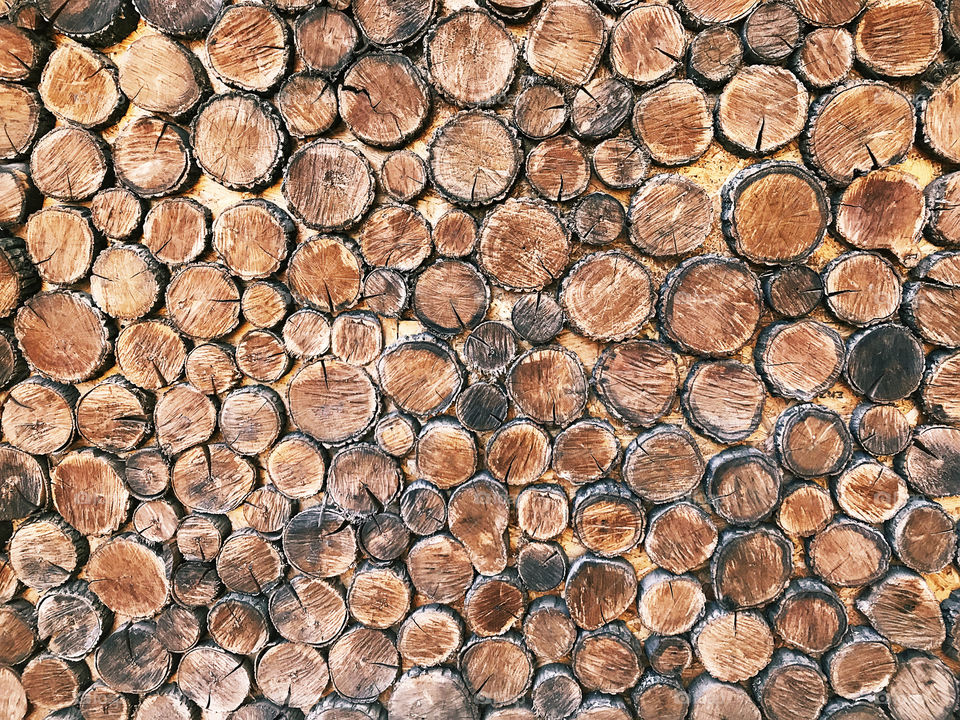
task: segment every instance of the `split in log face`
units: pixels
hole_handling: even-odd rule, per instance
[[[780,460],[786,470],[802,477],[833,475],[843,470],[850,460],[852,452],[852,439],[842,418],[834,412],[816,404],[800,404],[792,407],[783,412],[777,420],[775,440]]]
[[[922,188],[913,176],[898,169],[880,169],[855,178],[843,194],[836,212],[836,230],[842,239],[854,246],[866,250],[889,250],[904,264],[913,265],[918,254],[917,244],[926,218],[925,201]]]
[[[940,13],[932,0],[881,0],[870,4],[857,22],[854,39],[857,59],[866,71],[875,75],[894,78],[907,77],[920,74],[929,66],[936,56],[942,42]]]
[[[385,415],[378,421],[374,429],[374,437],[378,446],[388,454],[398,458],[407,456],[416,446],[419,424],[414,418],[399,412],[393,412]]]
[[[575,206],[567,222],[573,233],[581,242],[593,245],[607,245],[622,236],[626,220],[626,215],[621,202],[609,194],[597,192],[584,196]]]
[[[782,649],[775,653],[770,665],[754,680],[754,693],[767,716],[773,720],[785,720],[790,717],[799,720],[817,720],[830,695],[827,679],[815,661],[808,657],[794,651]]]
[[[428,179],[425,161],[417,154],[409,150],[397,150],[388,155],[381,166],[379,178],[384,191],[392,198],[398,202],[403,203],[411,201],[424,191]]]
[[[667,347],[654,341],[638,340],[610,346],[600,357],[594,367],[591,384],[607,409],[614,417],[630,425],[647,427],[653,425],[669,412],[675,399],[679,382],[677,360]]]
[[[411,3],[398,0],[360,0],[352,4],[353,17],[368,40],[378,46],[406,45],[417,39],[427,27],[436,12],[436,6],[432,0],[417,0]]]
[[[145,440],[151,429],[150,418],[151,398],[120,376],[112,376],[89,391],[79,402],[77,408],[77,428],[83,438],[92,445],[109,452],[122,452],[134,449]]]
[[[417,278],[413,289],[412,306],[415,313],[427,329],[442,335],[452,335],[476,327],[486,314],[489,306],[489,288],[483,276],[469,263],[457,261],[441,260],[426,268]],[[392,252],[401,249],[394,245]],[[429,252],[429,239],[426,246]]]
[[[177,684],[187,698],[215,713],[226,713],[237,709],[249,693],[251,686],[251,672],[245,660],[212,644],[204,644],[193,649],[182,657],[177,672]]]
[[[767,456],[757,449],[745,446],[738,446],[723,451],[713,456],[707,466],[704,482],[707,498],[715,512],[730,523],[749,525],[764,519],[772,512],[778,502],[782,477],[779,467]]]
[[[80,201],[91,197],[103,186],[110,169],[110,161],[106,144],[97,136],[75,127],[65,126],[54,129],[45,135],[36,143],[30,157],[30,176],[38,190],[46,196],[68,202]]]
[[[632,124],[634,134],[648,151],[655,162],[668,166],[686,165],[696,161],[705,153],[713,138],[713,124],[706,96],[692,81],[672,81],[644,94],[634,106]]]
[[[166,271],[142,245],[115,245],[100,252],[93,264],[90,280],[91,295],[99,308],[112,317],[120,319],[137,319],[150,312],[159,302],[166,277]]]
[[[796,139],[803,130],[807,117],[808,93],[793,73],[786,69],[768,66],[748,66],[737,73],[725,86],[716,107],[717,136],[730,145],[735,151],[751,155],[767,155]]]
[[[448,346],[429,335],[409,336],[389,347],[382,353],[377,365],[381,390],[403,410],[419,417],[429,417],[445,411],[452,403],[463,385],[462,370],[456,357]]]
[[[332,457],[327,475],[326,488],[330,499],[350,517],[366,517],[388,505],[399,493],[401,481],[401,471],[394,460],[374,446],[365,443],[346,447]]]
[[[17,577],[27,586],[42,591],[61,585],[83,566],[88,556],[88,545],[86,539],[59,517],[49,515],[35,518],[17,528],[9,543],[10,563]],[[24,651],[25,656],[14,658],[6,657],[5,662],[16,664],[26,659],[33,646],[29,645]],[[8,626],[14,628],[23,624],[18,621]],[[10,645],[19,651],[16,640]],[[8,615],[4,620],[11,622],[15,619]]]
[[[630,224],[629,239],[641,251],[655,257],[683,255],[692,252],[701,246],[708,237],[714,221],[713,203],[705,190],[695,182],[679,175],[665,174],[651,177],[632,197],[628,214]]]
[[[939,504],[915,498],[909,501],[885,527],[894,551],[903,564],[917,572],[924,573],[937,573],[944,569],[955,555],[958,539],[954,521]]]
[[[349,16],[331,7],[316,7],[298,17],[294,26],[294,40],[298,54],[307,67],[325,75],[334,75],[344,68],[353,56],[359,41],[359,31]]]
[[[566,554],[558,543],[551,542],[543,543],[534,542],[525,545],[518,551],[517,560],[517,568],[522,584],[529,590],[537,592],[544,592],[556,589],[563,583],[568,569],[568,560]]]
[[[48,58],[38,87],[44,106],[59,117],[85,128],[93,128],[108,124],[125,109],[126,102],[118,82],[116,66],[104,55],[79,44],[70,44],[58,48]]]
[[[6,161],[18,159],[30,155],[32,176],[34,172],[40,171],[47,159],[68,160],[73,148],[82,148],[87,156],[83,159],[92,161],[92,166],[87,168],[78,165],[75,170],[86,171],[87,177],[83,178],[88,184],[103,179],[98,172],[98,161],[103,164],[105,152],[96,137],[78,129],[68,129],[50,133],[37,140],[52,124],[52,118],[47,112],[36,90],[11,83],[0,83],[0,106],[4,113],[8,130],[0,144],[0,158]],[[34,181],[42,191],[44,187],[54,190],[66,200],[82,199],[76,197],[69,187],[64,188],[56,179],[47,177],[49,171],[41,171]],[[59,173],[67,173],[67,168],[59,168]]]
[[[438,720],[454,720],[458,718],[477,718],[477,709],[460,673],[448,667],[426,669],[419,667],[414,667],[399,678],[388,702],[390,716],[402,720],[414,720],[423,713]],[[371,711],[359,717],[358,720],[381,718],[384,717],[382,708],[377,715]]]
[[[493,575],[503,572],[507,565],[508,551],[505,533],[509,522],[509,500],[506,488],[485,472],[453,491],[448,502],[448,524],[451,532],[462,544],[475,569],[483,575]]]
[[[765,328],[758,338],[754,354],[757,368],[772,392],[781,396],[809,402],[834,385],[844,365],[844,350],[841,338],[835,330],[824,324],[812,319],[803,319],[799,321],[776,323]],[[803,358],[802,364],[797,358]]]
[[[268,276],[278,271],[286,258],[288,249],[296,234],[296,229],[291,219],[282,209],[265,199],[245,200],[222,211],[214,223],[212,232],[213,248],[223,263],[237,276],[246,280]]]
[[[572,86],[580,86],[586,83],[594,73],[604,49],[607,35],[603,17],[594,5],[584,0],[561,0],[548,5],[541,11],[529,33],[525,47],[525,60],[535,73]]]
[[[623,480],[631,490],[645,500],[656,503],[664,503],[681,499],[691,494],[700,481],[704,470],[704,460],[696,443],[690,434],[682,428],[674,425],[658,425],[652,429],[637,436],[628,446],[624,454],[621,469]]]
[[[47,42],[33,33],[33,28],[27,27],[24,23],[16,22],[15,18],[11,15],[0,24],[0,40],[5,48],[10,51],[8,56],[0,60],[0,80],[20,82],[36,79],[50,48]]]
[[[328,80],[311,72],[302,72],[291,75],[282,85],[276,97],[277,108],[289,133],[296,138],[306,138],[321,135],[330,129],[338,118],[337,97],[334,89]]]
[[[235,359],[233,350],[224,345],[216,343],[204,343],[195,347],[187,356],[184,368],[187,381],[195,388],[206,395],[213,395],[230,390],[238,384],[241,378]]]
[[[622,135],[604,140],[594,147],[591,161],[594,172],[603,184],[614,189],[625,189],[638,187],[649,170],[650,159],[645,150],[628,136]]]
[[[164,560],[134,535],[120,535],[112,538],[97,548],[91,555],[86,568],[86,578],[91,588],[103,604],[115,613],[131,617],[150,617],[157,613],[168,600],[170,585],[169,572]],[[135,578],[128,574],[131,567],[139,568]],[[100,652],[104,651],[106,644],[100,645]]]
[[[706,601],[704,591],[698,579],[688,575],[676,576],[661,570],[656,570],[644,577],[641,583],[637,604],[639,618],[644,625],[653,632],[665,635],[677,635],[687,632],[702,615]]]
[[[407,485],[400,498],[400,516],[405,527],[411,532],[417,535],[424,536],[432,535],[445,527],[447,520],[446,499],[437,486],[432,483],[422,479],[418,479]]]
[[[538,292],[520,297],[514,304],[511,314],[511,319],[514,329],[525,339],[533,344],[542,344],[551,342],[562,330],[565,320],[563,310],[554,298],[550,295]]]
[[[56,285],[71,285],[83,279],[90,271],[94,256],[100,243],[91,221],[91,215],[86,209],[66,206],[52,206],[35,212],[27,221],[25,243],[28,256],[43,280]]]
[[[506,418],[508,407],[508,399],[505,392],[497,384],[481,382],[467,386],[459,395],[456,404],[456,414],[458,419],[466,428],[475,432],[486,432],[498,429],[503,423]]]
[[[875,168],[895,164],[903,158],[911,147],[916,128],[915,116],[910,101],[896,89],[883,83],[873,82],[850,83],[822,96],[813,104],[801,147],[806,158],[831,185],[848,185],[859,174]]]
[[[887,405],[874,405],[870,403],[863,403],[854,410],[851,419],[851,429],[860,444],[866,451],[875,456],[885,456],[897,454],[905,449],[912,439],[912,429],[907,419],[896,407]]]
[[[711,88],[722,85],[732,78],[741,66],[744,50],[739,34],[733,29],[721,25],[707,26],[694,36],[690,43],[687,65],[687,75],[702,87]]]
[[[473,580],[474,568],[466,551],[461,543],[448,534],[436,534],[418,541],[410,550],[406,559],[406,564],[411,580],[417,591],[433,602],[450,603],[463,597]]]
[[[924,192],[928,214],[926,229],[926,234],[929,240],[939,245],[955,245],[960,244],[960,173],[950,173],[936,178],[927,185]]]
[[[552,457],[552,465],[555,472],[562,478],[576,484],[580,484],[598,480],[609,472],[620,456],[620,443],[612,426],[604,420],[593,418],[585,418],[572,424],[555,436]]]
[[[700,355],[721,356],[734,353],[751,339],[760,321],[762,306],[759,281],[754,273],[742,262],[717,256],[701,256],[683,262],[667,276],[660,294],[659,317],[664,333],[685,351]]]
[[[121,57],[119,77],[120,88],[133,104],[149,112],[163,113],[176,117],[187,115],[194,109],[210,88],[206,72],[196,56],[182,45],[162,34],[150,34],[138,38]]]
[[[439,418],[428,423],[421,432],[417,440],[416,459],[418,477],[433,483],[445,490],[452,488],[466,481],[474,472],[477,465],[478,455],[474,438],[468,431],[450,418]]]
[[[239,322],[240,296],[236,283],[223,266],[212,264],[193,264],[182,267],[172,278],[166,289],[166,308],[171,319],[182,332],[191,337],[205,339],[221,337],[233,331]]]
[[[245,375],[260,382],[276,382],[285,374],[289,366],[289,359],[286,355],[282,341],[272,332],[265,330],[251,330],[242,336],[238,342],[236,349],[236,360],[238,369]]]
[[[509,87],[513,77],[517,52],[513,39],[502,23],[485,12],[471,9],[454,13],[442,19],[431,32],[425,43],[427,62],[432,83],[442,95],[456,104],[464,106],[485,106],[498,103]]]
[[[469,628],[477,635],[484,637],[500,635],[512,628],[524,614],[525,597],[516,570],[512,570],[490,577],[477,577],[464,599],[464,618]]]
[[[641,87],[656,84],[676,73],[686,50],[686,42],[679,14],[671,6],[659,5],[644,6],[632,8],[622,15],[611,32],[609,53],[611,70],[616,74]],[[635,42],[636,37],[646,38],[642,45]]]
[[[636,685],[640,675],[639,644],[622,621],[614,621],[594,631],[581,633],[574,647],[572,657],[572,669],[586,689],[610,693],[621,693]]]
[[[305,366],[295,375],[288,388],[288,405],[293,422],[304,432],[323,442],[334,444],[340,444],[362,434],[374,420],[379,408],[378,392],[365,371],[335,360],[322,360]]]
[[[423,667],[435,666],[447,660],[460,649],[464,633],[462,621],[455,611],[446,606],[437,604],[428,604],[415,609],[401,625],[397,634],[397,647],[402,659]],[[400,688],[399,683],[394,690],[395,695]]]
[[[354,562],[357,550],[356,532],[340,512],[325,506],[308,508],[292,518],[284,530],[282,543],[284,554],[292,566],[306,574],[320,578],[334,577],[346,571]],[[315,534],[317,527],[323,530],[318,538]]]
[[[738,609],[764,606],[782,594],[794,569],[792,560],[793,544],[773,527],[762,526],[755,529],[725,531],[711,562],[711,577],[718,601],[726,607]]]
[[[252,95],[244,93],[218,94],[200,108],[193,122],[192,131],[192,145],[195,159],[201,169],[213,180],[231,189],[240,190],[254,190],[270,184],[279,171],[286,140],[281,118],[271,106]],[[296,210],[298,200],[287,195]],[[288,179],[291,166],[299,154],[294,156],[288,169]]]
[[[570,616],[577,626],[585,630],[595,630],[606,624],[609,618],[619,617],[636,599],[637,581],[633,567],[621,558],[603,558],[587,553],[572,563],[564,586],[563,597],[569,609]]]
[[[804,38],[794,58],[792,66],[801,79],[810,87],[817,90],[827,89],[840,83],[848,76],[854,62],[854,43],[852,35],[846,30],[839,28],[818,28],[807,34]]]
[[[438,219],[433,228],[432,235],[433,244],[438,254],[442,256],[457,258],[470,255],[475,248],[477,240],[477,225],[473,217],[466,212],[458,209],[450,209]]]
[[[751,262],[767,264],[781,264],[802,261],[819,246],[825,234],[830,216],[829,202],[825,189],[812,173],[796,163],[773,161],[754,165],[734,176],[723,186],[723,227],[734,251]]]
[[[226,8],[219,16],[207,35],[205,44],[211,68],[221,81],[238,89],[256,92],[266,92],[278,84],[286,69],[290,54],[286,25],[278,15],[268,8],[250,3],[241,3]]]
[[[498,116],[480,111],[465,111],[455,116],[435,132],[427,147],[428,156],[427,165],[431,181],[440,193],[455,203],[469,206],[484,205],[502,199],[513,185],[521,165],[521,153],[514,133]]]
[[[364,55],[347,70],[338,91],[339,113],[356,138],[370,145],[388,148],[398,147],[414,137],[424,125],[430,110],[429,87],[411,62],[404,55],[386,53]]]
[[[960,153],[956,149],[960,128],[951,109],[956,104],[960,90],[960,74],[953,72],[944,79],[931,93],[922,97],[920,109],[920,118],[923,141],[936,155],[950,163],[960,162]]]
[[[526,158],[525,171],[527,179],[539,195],[549,201],[565,202],[580,196],[587,188],[590,176],[590,169],[586,150],[582,144],[570,135],[563,134],[545,140],[533,148]]]
[[[906,503],[908,496],[908,490],[904,479],[884,465],[866,456],[860,456],[851,463],[843,473],[834,482],[834,493],[841,508],[850,516],[868,523],[878,523],[890,520]]]
[[[554,84],[538,79],[524,77],[521,82],[523,88],[517,93],[513,113],[513,122],[522,134],[534,140],[543,140],[558,133],[567,121],[569,114],[569,110],[562,92]]]
[[[707,514],[697,506],[689,502],[678,502],[654,511],[651,515],[644,547],[648,555],[658,566],[677,574],[685,573],[703,566],[712,555],[717,545],[718,537],[717,528]]]
[[[0,466],[6,479],[0,498],[0,520],[5,521],[27,518],[46,504],[47,486],[46,468],[40,461],[25,452],[3,444],[0,448]]]
[[[404,525],[401,517],[393,513],[385,512],[371,515],[361,527],[360,536],[360,546],[364,553],[376,563],[387,563],[398,559],[407,551],[410,539],[410,533]]]
[[[279,585],[270,596],[269,605],[270,618],[278,632],[288,641],[319,645],[327,644],[343,631],[348,617],[345,593],[340,585],[298,574],[287,583]]]
[[[716,606],[710,606],[707,611],[706,616],[692,631],[693,644],[707,672],[722,682],[736,683],[753,677],[769,664],[774,651],[774,636],[769,626],[760,614],[755,611],[728,611]]]
[[[960,347],[960,334],[956,330],[955,318],[958,311],[957,301],[960,296],[960,253],[951,251],[932,254],[924,259],[914,270],[917,280],[906,284],[901,314],[906,322],[927,342],[946,347]]]
[[[363,298],[368,309],[384,317],[398,318],[407,307],[409,292],[404,276],[394,269],[378,268],[369,272],[363,281]]]
[[[741,686],[717,681],[707,673],[703,673],[694,680],[689,689],[691,704],[690,720],[705,720],[725,715],[746,720],[762,720],[761,712],[754,702],[750,694]]]
[[[483,374],[492,375],[500,375],[514,359],[517,354],[517,338],[515,333],[507,324],[495,321],[491,321],[482,323],[473,330],[465,341],[462,354],[468,367]]]
[[[643,509],[635,496],[627,489],[610,481],[600,481],[580,488],[574,499],[571,523],[577,541],[589,550],[603,557],[614,557],[627,553],[639,544],[643,536],[646,519]]]
[[[511,368],[507,380],[508,393],[521,412],[536,422],[561,426],[565,426],[581,415],[586,404],[588,390],[586,376],[579,358],[570,351],[558,346],[532,349],[520,357]]]
[[[143,198],[154,198],[183,191],[194,179],[189,136],[185,130],[160,117],[144,117],[131,122],[123,128],[113,145],[113,160],[115,176],[121,183]]]
[[[766,391],[760,378],[750,367],[734,361],[698,362],[691,370],[684,383],[682,399],[684,412],[693,426],[703,434],[722,443],[732,443],[746,440],[759,426],[766,397]]]
[[[517,633],[508,633],[499,637],[477,638],[469,642],[460,653],[459,663],[465,684],[474,694],[476,701],[481,704],[506,705],[517,700],[524,695],[532,682],[534,670],[532,657]]]
[[[255,471],[251,461],[233,453],[225,444],[196,445],[180,455],[174,463],[172,473],[172,488],[177,498],[185,506],[196,511],[225,514],[238,507],[254,487]]]

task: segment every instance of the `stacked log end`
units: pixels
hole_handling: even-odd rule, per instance
[[[950,720],[960,712],[960,172],[960,1],[948,0],[483,0],[454,7],[432,0],[66,0],[0,1],[0,682],[0,719],[20,720]]]

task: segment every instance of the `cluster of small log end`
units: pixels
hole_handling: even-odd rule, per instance
[[[0,0],[0,720],[583,720],[952,720],[960,710],[960,64],[960,0],[269,0]]]

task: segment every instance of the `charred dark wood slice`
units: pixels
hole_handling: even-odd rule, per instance
[[[272,106],[252,95],[244,93],[227,93],[215,96],[201,107],[193,121],[192,136],[194,157],[202,170],[212,179],[228,188],[238,190],[255,190],[271,184],[279,172],[287,139],[282,120]],[[295,211],[299,210],[299,196],[291,194],[287,186],[294,171],[294,162],[306,152],[305,147],[290,159],[285,180],[285,192]]]
[[[52,206],[35,212],[27,221],[25,243],[27,252],[42,280],[58,285],[68,285],[78,282],[89,273],[93,259],[101,244],[93,226],[90,213],[86,209],[67,206]]]
[[[149,24],[165,33],[183,37],[195,37],[212,25],[224,4],[223,0],[199,0],[199,2],[188,2],[184,0],[176,0],[172,2],[165,0],[134,0],[134,6],[140,16]]]
[[[673,75],[680,67],[686,48],[686,41],[680,16],[671,6],[645,6],[632,8],[620,17],[610,36],[610,66],[614,73],[641,87],[656,84]],[[636,36],[646,37],[646,41],[641,46],[634,42]]]
[[[942,601],[941,606],[943,612],[946,629],[946,638],[944,646],[944,650],[948,656],[956,660],[960,653],[960,625],[957,620],[960,615],[960,607],[957,602],[960,602],[960,593],[953,591],[949,596]]]
[[[213,563],[187,562],[182,562],[174,572],[172,580],[172,596],[180,604],[187,607],[206,607],[213,602],[223,593],[223,587]]]
[[[454,610],[444,605],[428,604],[415,609],[401,625],[397,633],[397,645],[399,653],[404,660],[423,667],[435,666],[451,658],[461,647],[464,633],[462,619]],[[395,693],[400,689],[400,682],[395,687]]]
[[[816,661],[800,653],[786,649],[780,649],[774,655],[770,664],[754,681],[754,693],[767,716],[774,720],[784,720],[789,717],[799,720],[817,720],[830,695],[828,681]]]
[[[854,61],[854,44],[852,34],[841,28],[818,28],[807,34],[804,38],[792,62],[792,68],[809,87],[816,90],[823,90],[834,86],[842,82],[848,77]]]
[[[557,663],[541,667],[538,671],[533,682],[531,693],[532,704],[537,716],[550,720],[558,720],[567,717],[579,707],[583,698],[583,691],[568,666]]]
[[[634,134],[649,152],[654,161],[662,165],[673,166],[689,164],[697,160],[705,153],[713,138],[713,124],[706,96],[692,81],[672,81],[644,94],[633,109],[632,125]]]
[[[879,402],[891,402],[907,396],[917,389],[922,378],[924,359],[921,345],[907,329],[898,325],[884,324],[857,333],[847,341],[847,359],[845,374],[852,387],[871,400]]]
[[[427,119],[431,107],[429,87],[413,64],[405,56],[392,53],[364,55],[348,69],[338,90],[339,110],[341,116],[354,135],[365,143],[379,147],[391,148],[400,146],[419,133]]]
[[[559,132],[568,119],[569,110],[562,92],[553,84],[536,78],[526,77],[521,80],[522,89],[517,93],[514,105],[513,122],[522,134],[534,140],[542,140]]]
[[[782,594],[793,572],[793,544],[775,528],[765,526],[747,530],[728,530],[722,534],[718,548],[711,561],[711,577],[718,601],[725,606],[736,609],[764,606]]]
[[[813,482],[794,482],[784,490],[777,516],[777,523],[788,535],[804,537],[808,537],[822,530],[830,523],[835,513],[834,504],[829,492],[823,487]]]
[[[163,113],[176,117],[188,115],[211,89],[205,70],[197,57],[181,44],[161,34],[143,35],[133,42],[121,58],[119,77],[120,88],[133,104],[149,112]]]
[[[515,303],[511,313],[511,319],[514,329],[525,339],[534,344],[542,344],[551,342],[562,330],[565,320],[563,310],[552,296],[539,293],[521,296]]]
[[[577,626],[585,630],[595,630],[603,626],[612,618],[617,618],[635,601],[637,590],[637,580],[633,567],[621,558],[602,558],[587,552],[572,563],[564,586],[563,597],[569,609],[570,616]]]
[[[580,488],[574,498],[571,522],[576,539],[590,551],[604,557],[614,557],[627,553],[638,545],[642,538],[646,521],[643,509],[636,497],[627,489],[610,481],[600,481]]]
[[[498,375],[502,373],[517,355],[517,336],[507,324],[496,321],[483,322],[472,331],[464,344],[462,354],[468,367],[483,374],[492,375]]]
[[[775,442],[780,461],[788,471],[803,477],[833,475],[843,470],[850,460],[852,452],[852,439],[842,418],[835,412],[816,404],[800,404],[787,409],[780,416],[777,421]]]
[[[433,0],[418,0],[412,3],[395,0],[360,0],[352,4],[353,17],[368,40],[374,44],[380,46],[407,45],[419,38],[434,17],[437,8]]]
[[[940,13],[932,0],[883,0],[869,5],[857,23],[854,36],[857,61],[870,74],[893,78],[907,77],[920,74],[932,63],[940,47],[942,39]]]
[[[784,64],[800,43],[801,37],[801,23],[796,11],[788,2],[773,2],[763,4],[755,9],[745,21],[741,31],[746,49],[750,57],[762,63],[777,64]]]
[[[496,116],[478,111],[466,111],[455,116],[435,132],[428,145],[428,169],[432,182],[443,195],[459,205],[484,205],[503,198],[513,184],[521,165],[520,149],[511,129]]]
[[[476,432],[485,432],[495,430],[500,427],[506,418],[508,407],[508,399],[505,392],[497,385],[485,382],[472,384],[464,389],[457,398],[456,409],[457,418],[465,427]]]
[[[220,14],[207,35],[205,44],[211,69],[222,82],[238,89],[256,92],[266,92],[278,85],[286,70],[291,55],[287,27],[281,18],[269,8],[251,3],[240,3],[228,7]]]
[[[766,455],[757,449],[744,446],[736,446],[715,455],[707,465],[704,483],[707,498],[715,512],[730,523],[749,525],[764,519],[772,512],[778,502],[782,477],[779,467]]]
[[[625,82],[612,78],[595,78],[578,90],[573,99],[571,106],[571,124],[574,134],[586,140],[598,140],[613,136],[628,119],[633,108],[633,92]]]
[[[522,489],[516,499],[517,525],[528,535],[537,540],[546,540],[557,538],[567,528],[569,520],[569,504],[566,494],[560,486],[555,484],[533,484]]]
[[[858,587],[874,582],[885,575],[889,565],[891,550],[881,533],[869,526],[841,515],[824,529],[813,536],[806,547],[811,570],[830,584],[842,587]]]
[[[655,503],[662,503],[681,499],[691,494],[703,475],[704,461],[696,442],[685,429],[673,425],[658,425],[649,431],[638,435],[630,444],[624,453],[621,471],[624,481],[639,497]]]
[[[698,362],[690,371],[684,383],[682,399],[684,412],[690,421],[701,433],[723,443],[739,442],[750,436],[759,426],[766,397],[766,391],[760,378],[750,367],[734,361]]]
[[[481,228],[478,253],[481,269],[496,283],[510,290],[539,290],[558,279],[568,262],[570,246],[567,230],[547,204],[532,200],[509,200],[493,209],[486,217]],[[519,245],[515,242],[517,237],[525,237],[525,242]]]
[[[558,543],[551,542],[543,543],[534,542],[523,546],[518,552],[517,559],[517,568],[521,581],[527,589],[537,592],[544,592],[557,589],[563,582],[568,569],[568,560],[566,554]]]
[[[40,287],[40,280],[35,267],[27,254],[24,242],[18,238],[0,238],[0,316],[9,316],[17,309],[21,302],[35,293]]]
[[[294,41],[298,54],[308,68],[326,75],[334,75],[343,69],[352,58],[359,42],[359,33],[352,19],[347,15],[331,7],[317,7],[299,16],[294,25]]]
[[[670,411],[677,394],[679,379],[676,359],[667,347],[654,341],[640,340],[610,346],[601,356],[594,367],[591,384],[609,412],[618,419],[630,425],[647,427],[654,424]]]
[[[667,276],[660,293],[659,317],[664,333],[685,351],[700,355],[721,356],[732,354],[750,340],[759,324],[762,307],[759,279],[745,264],[737,260],[709,255],[690,259],[682,263]]]
[[[512,37],[502,23],[483,11],[468,9],[452,13],[440,21],[425,41],[426,57],[432,83],[444,97],[461,106],[486,106],[499,103],[512,81],[518,51]]]
[[[801,145],[805,157],[831,185],[847,185],[859,174],[877,167],[884,167],[899,162],[911,148],[916,128],[916,120],[910,101],[896,89],[883,83],[871,82],[859,82],[841,86],[829,93],[823,95],[813,104]]]
[[[783,264],[805,260],[822,243],[830,218],[830,208],[826,190],[813,174],[800,165],[788,162],[771,161],[754,165],[732,177],[722,188],[723,210],[723,229],[734,251],[751,262],[769,264]]]
[[[289,133],[296,138],[305,138],[321,135],[330,129],[338,118],[337,98],[334,88],[326,78],[310,72],[302,72],[291,75],[284,81],[276,97],[277,107]]]
[[[30,175],[37,189],[46,196],[68,202],[84,200],[93,196],[103,185],[110,171],[110,157],[106,144],[97,136],[76,127],[64,126],[53,130],[39,139],[30,155]],[[26,148],[21,141],[15,141],[14,146]]]
[[[897,468],[915,491],[934,497],[941,497],[955,494],[960,486],[960,454],[959,449],[960,435],[955,428],[940,426],[926,426],[917,430],[910,444],[897,459]]]
[[[926,229],[926,236],[933,242],[939,245],[955,245],[960,244],[960,173],[950,173],[936,178],[927,185],[924,192],[928,214]]]
[[[730,145],[735,151],[752,155],[767,155],[797,138],[803,130],[807,117],[808,93],[794,74],[786,69],[769,66],[747,66],[736,74],[725,86],[716,107],[716,123],[718,137]]]
[[[829,587],[814,579],[802,578],[793,581],[787,589],[783,597],[769,612],[770,621],[775,633],[789,645],[816,657],[837,645],[847,628],[846,610],[838,596]]]
[[[39,0],[36,4],[40,14],[54,29],[75,39],[94,45],[102,46],[114,44],[132,30],[136,23],[135,16],[122,0],[108,0],[102,3],[93,4],[82,0],[71,0],[59,3],[54,0]]]
[[[897,169],[880,169],[855,178],[843,194],[836,211],[836,229],[841,238],[856,247],[867,250],[889,250],[904,264],[910,266],[915,264],[919,254],[917,246],[926,216],[924,197],[922,189],[914,176]],[[891,204],[895,210],[891,213]]]
[[[682,0],[677,4],[690,23],[696,26],[705,25],[722,25],[731,24],[746,17],[756,6],[760,4],[760,0],[724,0],[720,2],[716,0]]]
[[[950,163],[960,162],[960,152],[955,148],[960,140],[960,128],[951,110],[960,96],[960,73],[954,72],[945,79],[930,94],[922,96],[919,115],[921,124],[923,142],[939,157]],[[926,6],[926,4],[917,2],[915,6]]]
[[[569,85],[581,86],[590,79],[598,65],[606,44],[607,34],[603,17],[593,4],[584,0],[562,0],[546,5],[534,22],[525,46],[525,60],[535,73]]]
[[[744,50],[739,34],[733,29],[718,24],[704,28],[691,39],[687,61],[687,72],[689,77],[702,87],[712,88],[722,85],[732,78],[741,67]]]
[[[431,535],[441,530],[445,527],[447,519],[446,499],[436,485],[425,480],[419,479],[407,485],[400,498],[400,515],[405,526],[412,533],[423,536]]]
[[[765,328],[758,338],[754,354],[757,369],[775,394],[804,401],[810,401],[833,386],[844,366],[844,347],[839,334],[827,325],[813,319],[803,319],[798,321],[776,323]]]
[[[323,230],[337,230],[356,225],[372,203],[375,187],[373,172],[367,160],[358,152],[337,141],[317,140],[300,148],[290,159],[284,174],[283,192],[291,211],[308,227]]]
[[[692,631],[693,644],[707,672],[720,681],[734,683],[754,677],[770,663],[774,649],[774,638],[771,628],[757,611],[729,611],[711,604],[707,609],[706,616]]]
[[[362,551],[376,563],[387,563],[399,559],[407,550],[410,539],[410,534],[399,515],[389,512],[375,513],[365,520],[360,530],[360,544]]]
[[[601,181],[610,188],[619,189],[634,188],[640,184],[649,169],[650,159],[644,148],[629,137],[622,135],[604,140],[594,147],[591,161],[594,172]]]
[[[11,328],[0,328],[0,387],[6,387],[15,382],[26,378],[28,374],[28,368],[16,344],[15,336]]]
[[[681,574],[703,566],[712,555],[718,540],[717,528],[707,514],[697,506],[689,502],[679,502],[654,511],[651,515],[644,547],[649,557],[659,566],[677,574]]]
[[[119,116],[125,108],[126,100],[118,82],[118,73],[116,65],[104,55],[79,44],[63,45],[52,53],[45,64],[38,88],[45,107],[59,117],[85,128],[93,128],[108,124]]]
[[[47,470],[44,463],[22,451],[3,444],[0,448],[0,465],[8,478],[0,495],[0,520],[7,521],[26,518],[42,508],[46,504],[48,485]]]
[[[622,236],[626,220],[626,215],[621,202],[609,194],[596,192],[585,196],[578,201],[568,220],[570,228],[580,241],[592,245],[607,245]]]
[[[581,633],[573,649],[572,658],[572,668],[577,677],[586,689],[610,693],[622,693],[636,685],[640,675],[640,644],[622,621],[613,621],[593,631]]]
[[[644,265],[625,253],[613,251],[588,256],[571,268],[561,285],[560,302],[573,329],[590,338],[609,341],[621,340],[636,334],[652,315],[654,308],[653,289],[649,274]],[[612,295],[600,295],[594,291],[599,287],[607,288]],[[618,302],[610,303],[610,297],[616,297]]]

